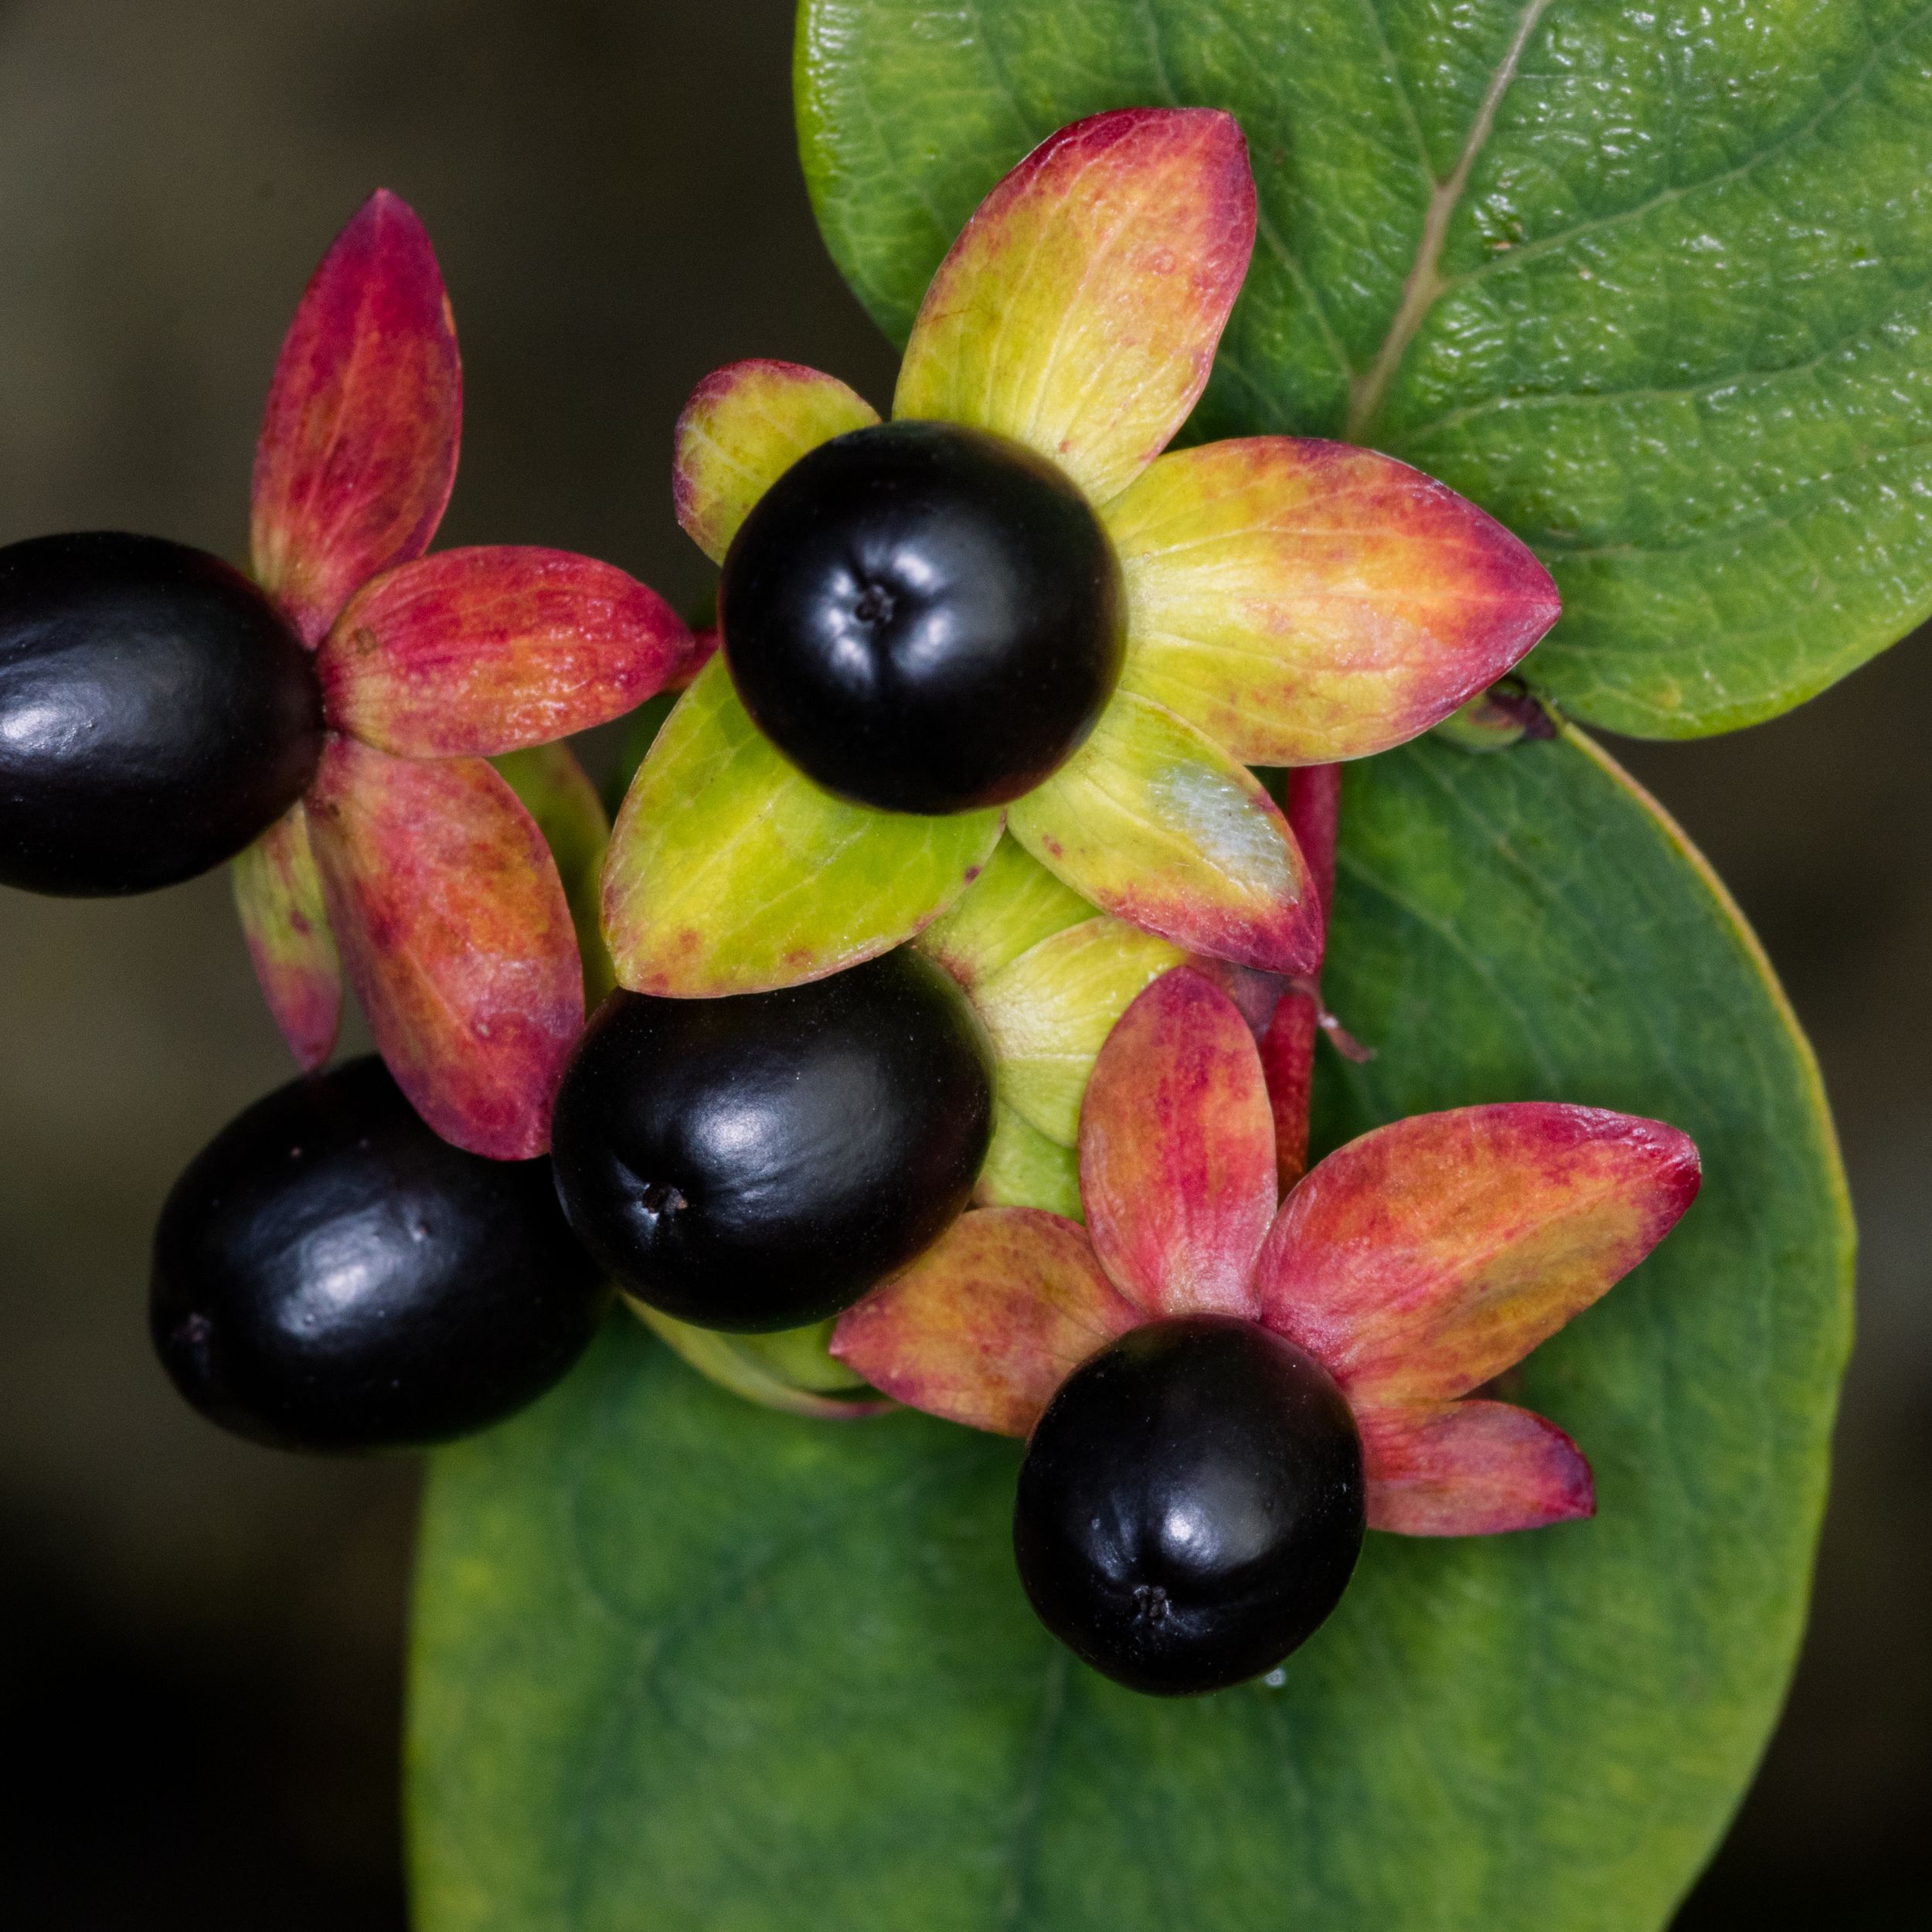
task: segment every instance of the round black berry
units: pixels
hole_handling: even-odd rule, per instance
[[[1124,658],[1124,595],[1112,548],[1093,510],[1073,483],[1045,460],[1005,439],[944,423],[909,421],[869,427],[821,445],[787,470],[747,516],[725,560],[719,594],[723,648],[737,692],[756,723],[787,757],[826,789],[865,804],[896,811],[938,815],[998,804],[1019,797],[1044,780],[1083,742],[1114,689]]]
[[[798,1327],[836,1312],[930,1245],[966,1204],[991,1139],[993,1065],[981,1025],[950,978],[921,954],[903,949],[819,981],[766,993],[705,999],[666,999],[620,991],[604,1002],[580,1040],[563,1079],[554,1116],[553,1150],[560,1191],[573,1226],[600,1260],[637,1298],[680,1321],[710,1328],[757,1332]]]
[[[1257,1325],[1229,1317],[1170,1318],[1132,1332],[1086,1362],[1057,1392],[1034,1430],[1020,1473],[1013,1526],[1021,1582],[1046,1626],[1093,1668],[1140,1692],[1179,1696],[1223,1689],[1267,1671],[1308,1638],[1335,1608],[1354,1568],[1365,1531],[1363,1460],[1359,1433],[1345,1398],[1313,1357]]]
[[[247,1437],[294,1449],[354,1450],[427,1444],[458,1437],[507,1417],[556,1383],[587,1345],[608,1297],[605,1283],[559,1210],[549,1160],[495,1162],[446,1144],[420,1120],[381,1062],[371,1056],[282,1087],[240,1114],[190,1163],[168,1198],[156,1233],[151,1304],[151,1334],[165,1366],[188,1401],[211,1419]]]
[[[161,539],[101,532],[43,537],[0,548],[0,882],[49,894],[98,895],[141,892],[194,876],[240,852],[297,801],[312,775],[324,742],[321,696],[308,652],[268,598],[243,575],[215,556]]]

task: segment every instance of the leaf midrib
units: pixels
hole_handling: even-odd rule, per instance
[[[1350,377],[1350,395],[1343,440],[1362,443],[1405,353],[1429,311],[1447,284],[1439,267],[1451,221],[1464,192],[1471,171],[1492,130],[1502,102],[1515,79],[1523,53],[1552,0],[1527,0],[1503,56],[1493,72],[1451,173],[1434,184],[1425,211],[1421,234],[1393,320],[1367,371]]]
[[[1816,136],[1826,122],[1869,90],[1875,72],[1924,23],[1932,8],[1916,8],[1889,36],[1872,40],[1849,81],[1828,97],[1809,116],[1730,169],[1661,191],[1633,206],[1519,245],[1473,269],[1445,277],[1439,267],[1450,224],[1461,202],[1473,165],[1492,131],[1502,98],[1514,80],[1524,50],[1551,0],[1529,0],[1503,60],[1492,73],[1487,92],[1451,175],[1435,185],[1426,212],[1423,232],[1393,319],[1368,371],[1351,376],[1345,441],[1363,442],[1411,343],[1437,300],[1452,290],[1498,272],[1510,271],[1587,235],[1634,220],[1692,196],[1752,177],[1766,162]],[[1390,71],[1399,87],[1402,79],[1392,57]],[[1558,400],[1554,396],[1522,400]]]

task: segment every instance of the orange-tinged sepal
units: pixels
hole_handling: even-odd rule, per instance
[[[423,224],[405,202],[385,190],[376,191],[337,237],[308,286],[282,348],[265,409],[254,468],[250,537],[254,575],[287,612],[307,643],[318,645],[352,593],[372,575],[423,553],[438,525],[454,483],[460,433],[462,384],[454,325],[439,268]]]
[[[1264,1320],[1318,1355],[1356,1403],[1438,1401],[1462,1395],[1512,1366],[1597,1299],[1655,1248],[1693,1199],[1700,1179],[1697,1151],[1686,1135],[1662,1123],[1592,1108],[1541,1102],[1475,1107],[1406,1119],[1361,1136],[1318,1163],[1288,1196],[1262,1250],[1255,1278]]]
[[[1261,1065],[1252,1032],[1232,1001],[1198,974],[1182,968],[1165,974],[1138,996],[1114,1028],[1095,1063],[1080,1115],[1080,1173],[1087,1226],[1101,1264],[1127,1297],[1148,1316],[1209,1312],[1253,1316],[1253,1263],[1276,1209],[1274,1131]]]
[[[1451,1403],[1367,1405],[1355,1410],[1364,1447],[1368,1521],[1370,1528],[1412,1536],[1475,1536],[1521,1530],[1589,1516],[1595,1511],[1594,1481],[1588,1463],[1573,1441],[1555,1424],[1522,1408],[1492,1400],[1470,1400]]]
[[[912,1267],[864,1298],[838,1320],[831,1352],[872,1386],[903,1403],[974,1427],[1012,1436],[1025,1435],[1060,1385],[1083,1359],[1144,1319],[1101,1270],[1084,1230],[1058,1216],[1029,1207],[995,1208],[969,1210]]]
[[[386,1062],[422,1117],[444,1138],[478,1154],[502,1159],[532,1158],[548,1147],[549,1116],[565,1056],[583,1025],[583,997],[576,941],[563,884],[540,832],[507,783],[482,760],[400,760],[340,736],[331,740],[309,796],[311,832],[331,916],[348,972]]]
[[[1097,115],[1060,130],[1014,168],[980,206],[934,276],[913,326],[894,397],[894,416],[947,420],[1014,437],[1061,465],[1096,503],[1117,495],[1165,447],[1199,397],[1254,245],[1257,200],[1244,138],[1232,115],[1208,109],[1131,108]]]
[[[658,594],[617,568],[585,556],[539,547],[490,546],[441,551],[385,573],[357,591],[332,628],[316,658],[330,724],[384,750],[417,757],[485,756],[548,743],[625,714],[679,677],[697,653],[692,633]]]
[[[1130,641],[1123,685],[1175,709],[1250,764],[1301,764],[1362,757],[1400,744],[1437,724],[1517,663],[1556,620],[1560,601],[1548,572],[1522,542],[1471,502],[1407,465],[1375,452],[1331,442],[1276,437],[1217,443],[1163,456],[1105,514],[1127,584]]]

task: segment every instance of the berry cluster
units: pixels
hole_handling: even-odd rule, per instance
[[[504,1417],[552,1386],[587,1343],[614,1286],[686,1356],[740,1391],[812,1413],[863,1414],[895,1401],[1029,1438],[1014,1519],[1019,1577],[1046,1624],[1096,1668],[1150,1692],[1210,1690],[1269,1669],[1322,1622],[1344,1590],[1366,1530],[1478,1534],[1588,1513],[1588,1465],[1556,1427],[1479,1390],[1648,1252],[1695,1192],[1695,1150],[1661,1125],[1565,1107],[1478,1107],[1383,1129],[1302,1173],[1335,833],[1334,765],[1413,737],[1508,672],[1555,618],[1554,590],[1522,546],[1451,492],[1373,453],[1279,437],[1162,453],[1199,397],[1254,241],[1254,189],[1236,124],[1213,112],[1127,111],[1063,129],[990,195],[934,280],[886,423],[835,379],[781,362],[733,364],[701,384],[675,431],[678,515],[719,567],[718,632],[695,634],[648,589],[594,560],[529,548],[428,551],[455,475],[462,383],[450,305],[422,226],[394,197],[377,194],[335,242],[303,298],[274,378],[253,480],[252,575],[162,539],[108,533],[36,538],[0,551],[0,880],[42,893],[140,892],[233,861],[238,906],[265,996],[307,1076],[249,1109],[191,1164],[164,1208],[154,1253],[154,1340],[182,1393],[216,1422],[284,1447],[353,1450],[441,1442]],[[681,692],[643,753],[614,829],[562,740]],[[381,1053],[328,1072],[347,980]]]

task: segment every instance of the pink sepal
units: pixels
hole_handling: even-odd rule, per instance
[[[432,538],[447,502],[456,471],[461,413],[461,377],[454,325],[439,268],[423,224],[405,202],[379,189],[338,235],[308,284],[282,347],[264,411],[253,474],[250,547],[256,577],[281,603],[308,644],[318,645],[352,593],[372,575],[422,553]]]
[[[313,842],[343,961],[386,1062],[423,1117],[444,1138],[472,1151],[503,1160],[534,1157],[547,1148],[550,1114],[564,1059],[583,1023],[583,989],[576,938],[563,886],[543,835],[505,781],[482,760],[400,760],[339,736],[331,740],[309,796]]]
[[[1589,1464],[1571,1438],[1554,1424],[1527,1410],[1498,1401],[1469,1400],[1451,1403],[1368,1405],[1355,1411],[1364,1444],[1369,1525],[1374,1529],[1411,1536],[1475,1536],[1536,1528],[1594,1514],[1594,1481]]]
[[[1107,1273],[1129,1299],[1150,1316],[1205,1311],[1253,1315],[1252,1264],[1276,1207],[1274,1135],[1262,1068],[1252,1033],[1233,1002],[1194,971],[1179,968],[1154,981],[1127,1009],[1098,1055],[1082,1105],[1079,1142],[1081,1193],[1094,1249]]]
[[[493,546],[447,550],[406,563],[364,586],[342,613],[317,655],[329,723],[384,751],[418,757],[485,756],[548,743],[624,715],[689,671],[698,648],[689,629],[657,594],[611,565],[570,553],[533,547]]]

